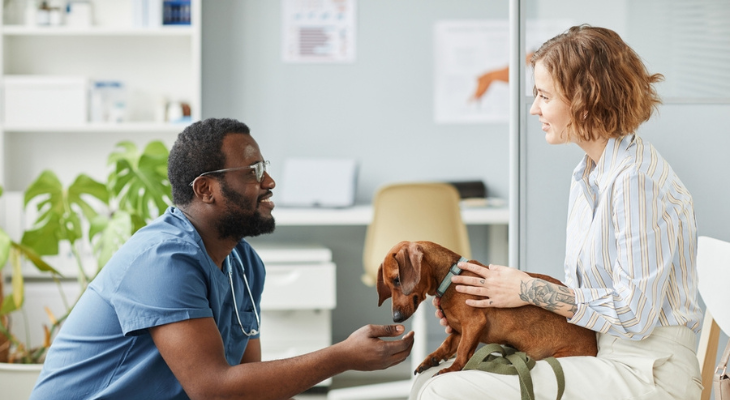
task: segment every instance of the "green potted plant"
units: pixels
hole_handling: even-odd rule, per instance
[[[77,267],[75,273],[81,293],[120,246],[135,232],[164,211],[171,202],[171,191],[167,176],[168,150],[160,141],[150,142],[141,153],[133,143],[125,141],[118,144],[108,158],[111,170],[105,183],[98,182],[84,174],[80,174],[69,187],[64,188],[56,174],[49,170],[43,171],[24,193],[24,207],[34,203],[39,214],[32,227],[24,232],[20,242],[15,242],[0,227],[0,270],[7,264],[11,269],[11,290],[9,294],[4,293],[3,279],[0,279],[0,387],[9,387],[2,382],[3,369],[30,369],[35,371],[35,376],[30,378],[34,383],[54,335],[70,312],[75,302],[66,304],[66,314],[56,317],[47,309],[49,323],[36,328],[44,330],[44,343],[34,348],[12,334],[8,324],[10,314],[21,310],[25,301],[25,284],[22,271],[22,260],[28,260],[37,269],[57,282],[60,290],[61,273],[42,258],[59,254],[59,243],[68,241]],[[83,266],[82,251],[83,247],[92,249],[96,265],[91,272]],[[11,381],[13,386],[22,386],[15,375]],[[36,365],[34,367],[16,367],[10,364]],[[23,389],[30,393],[32,385]]]

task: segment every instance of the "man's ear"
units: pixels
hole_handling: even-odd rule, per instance
[[[421,274],[421,264],[423,256],[423,252],[420,246],[413,242],[410,242],[407,246],[403,246],[396,255],[396,260],[399,266],[399,274],[402,291],[404,295],[409,295],[417,285],[419,283]]]
[[[202,202],[207,203],[212,203],[215,198],[214,193],[213,182],[214,178],[206,176],[200,177],[195,180],[192,187],[194,193],[194,197],[199,198]]]
[[[377,281],[376,286],[379,297],[379,301],[378,306],[380,307],[384,301],[392,296],[392,293],[389,287],[385,284],[383,276],[383,263],[381,263],[377,273]]]

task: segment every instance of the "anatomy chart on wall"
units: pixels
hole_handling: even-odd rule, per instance
[[[295,63],[350,63],[355,61],[356,51],[356,0],[282,0],[282,58],[284,62]]]
[[[434,29],[434,122],[439,123],[507,123],[509,116],[509,25],[507,20],[457,20],[436,22]],[[570,21],[529,21],[526,25],[526,57],[542,43],[570,26]],[[528,69],[527,83],[529,96],[532,90],[532,72]]]

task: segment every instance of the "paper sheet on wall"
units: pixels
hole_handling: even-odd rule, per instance
[[[477,88],[479,77],[489,71],[498,71],[508,67],[509,61],[509,35],[508,22],[504,20],[461,20],[459,21],[440,21],[435,24],[434,107],[436,123],[507,123],[509,115],[509,91],[508,82],[501,80],[493,80],[482,97],[475,100],[474,95]]]
[[[282,0],[282,57],[284,62],[295,63],[351,63],[355,61],[356,51],[356,0]]]
[[[509,116],[509,86],[508,82],[509,50],[509,25],[507,20],[456,20],[436,22],[434,32],[434,119],[436,123],[507,123]],[[526,21],[526,49],[528,53],[537,49],[543,42],[571,26],[570,21],[564,20],[547,20]],[[532,71],[527,69],[527,95],[532,96]]]

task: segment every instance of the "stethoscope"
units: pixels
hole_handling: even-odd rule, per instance
[[[238,323],[244,335],[248,337],[259,334],[258,329],[253,329],[247,333],[244,328],[241,321],[236,299],[232,275],[233,265],[229,254],[228,258],[229,268],[228,275],[234,304],[234,308]],[[233,249],[232,253],[238,262],[239,267],[242,273],[243,279],[253,307],[258,327],[260,328],[260,318],[245,272],[242,261],[236,249]]]

